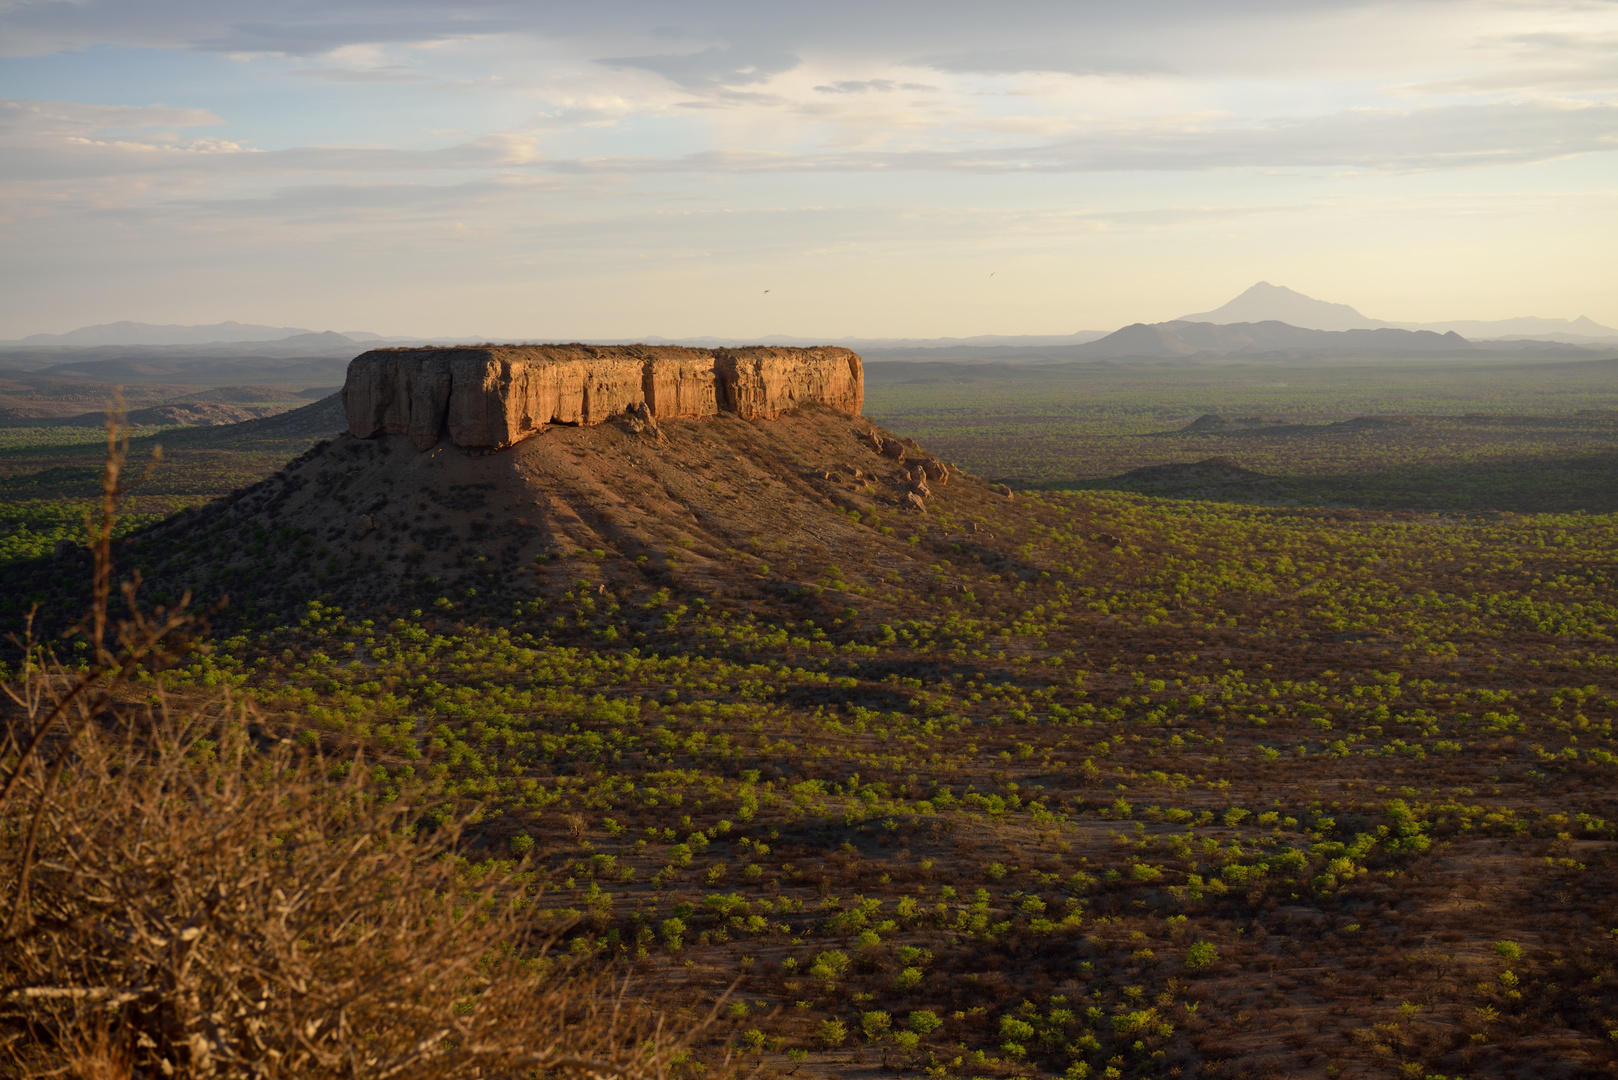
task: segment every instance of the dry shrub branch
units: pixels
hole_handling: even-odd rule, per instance
[[[0,948],[0,1032],[10,1073],[22,1075],[323,1077],[660,1076],[683,1045],[621,984],[550,957],[525,926],[533,885],[509,867],[475,867],[456,855],[458,828],[419,831],[409,791],[392,798],[367,781],[357,760],[340,780],[323,760],[261,732],[249,708],[225,692],[172,702],[148,676],[189,646],[196,624],[183,610],[144,615],[127,584],[128,615],[109,627],[110,540],[126,449],[110,429],[103,516],[94,530],[95,604],[82,626],[95,646],[91,663],[71,671],[27,638],[20,674],[4,686],[8,707],[0,749],[0,893],[6,905]]]

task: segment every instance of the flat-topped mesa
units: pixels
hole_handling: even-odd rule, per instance
[[[820,403],[857,416],[863,407],[863,368],[860,356],[843,348],[751,348],[710,350],[668,346],[592,346],[579,344],[371,350],[351,361],[342,395],[351,434],[360,438],[407,433],[419,449],[428,449],[446,435],[454,445],[470,449],[498,449],[510,446],[552,423],[593,425],[643,407],[651,419],[698,418],[729,411],[745,419],[768,419],[805,404]]]

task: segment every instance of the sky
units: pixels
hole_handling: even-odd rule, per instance
[[[696,336],[928,337],[1094,331],[1212,309],[1262,279],[1394,321],[1581,316],[1618,326],[1618,0],[1565,2],[1220,0],[1001,2],[822,0],[816,3],[460,0],[0,0],[0,339],[125,319],[153,323],[245,322],[402,335],[569,339]]]

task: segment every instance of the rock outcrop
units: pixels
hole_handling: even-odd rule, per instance
[[[652,422],[674,418],[699,418],[727,410],[747,419],[770,419],[805,404],[821,403],[857,416],[863,405],[863,371],[860,356],[844,348],[766,348],[703,350],[678,347],[549,345],[372,350],[351,361],[342,395],[351,435],[362,438],[405,433],[424,451],[446,437],[466,449],[500,449],[514,444],[552,423],[590,426],[632,412]]]
[[[659,355],[648,359],[644,364],[642,382],[644,400],[652,421],[674,418],[697,418],[714,415],[718,412],[713,355],[705,350],[687,349],[659,351]],[[680,355],[668,355],[677,351]]]
[[[827,404],[856,416],[863,408],[863,368],[861,358],[850,350],[834,347],[810,348],[757,347],[742,349],[716,349],[715,365],[724,397],[724,408],[746,419],[770,419],[810,401]]]

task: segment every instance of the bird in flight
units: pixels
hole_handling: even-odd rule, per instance
[[[767,294],[772,290],[767,289],[763,291],[765,292],[763,293]]]
[[[991,274],[989,276],[992,278],[997,272],[991,272]]]

